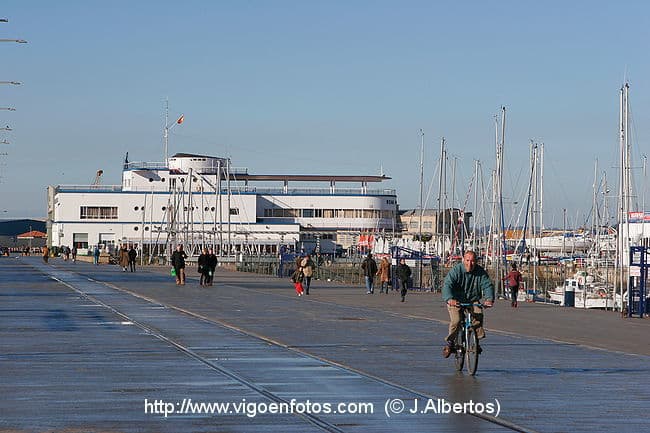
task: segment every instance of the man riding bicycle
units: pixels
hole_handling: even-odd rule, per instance
[[[486,271],[476,263],[476,255],[474,251],[466,251],[463,257],[463,261],[452,268],[445,278],[442,291],[443,299],[446,303],[450,319],[449,333],[446,339],[446,345],[443,350],[443,356],[447,359],[454,350],[454,343],[460,325],[461,317],[460,313],[461,303],[477,303],[483,298],[483,306],[487,308],[492,307],[494,300],[494,286]],[[472,325],[475,329],[478,339],[485,338],[485,332],[483,328],[483,312],[479,306],[473,306]],[[481,352],[480,345],[477,351]]]

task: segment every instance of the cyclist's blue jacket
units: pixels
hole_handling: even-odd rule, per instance
[[[452,268],[445,278],[442,293],[444,302],[454,299],[462,303],[467,303],[479,301],[480,299],[494,301],[494,286],[486,271],[480,265],[475,265],[474,269],[470,272],[466,272],[465,268],[462,262]]]

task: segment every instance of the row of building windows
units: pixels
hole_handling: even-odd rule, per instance
[[[422,223],[422,227],[425,229],[430,229],[433,227],[433,223],[430,221],[423,221]],[[419,228],[419,222],[417,221],[411,221],[409,225],[410,228]]]
[[[118,207],[86,206],[80,206],[80,219],[118,219]]]
[[[80,206],[80,219],[118,219],[118,207],[85,206]],[[230,215],[239,215],[239,208],[230,208]],[[205,207],[203,211],[215,211],[215,207]],[[145,211],[144,207],[135,206],[134,208],[135,212],[140,210]],[[199,210],[199,207],[190,207],[189,210]],[[161,211],[166,211],[168,207],[163,206]],[[184,207],[182,211],[188,211],[188,207]]]
[[[324,240],[334,240],[334,234],[325,233],[323,234],[317,235],[310,233],[303,233],[305,234],[301,234],[301,240],[319,239]]]
[[[282,208],[274,208],[270,209],[264,209],[264,217],[267,218],[370,218],[374,219],[383,218],[389,219],[394,217],[394,211],[390,210],[360,209],[304,209]]]

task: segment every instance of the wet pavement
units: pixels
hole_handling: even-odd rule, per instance
[[[439,294],[412,293],[403,304],[395,293],[366,295],[363,288],[313,281],[311,295],[298,298],[287,280],[218,270],[215,287],[201,288],[193,277],[186,286],[176,286],[165,268],[138,269],[136,273],[124,273],[116,266],[64,262],[58,259],[45,266],[38,257],[0,258],[0,431],[108,431],[112,432],[197,431],[323,431],[369,432],[380,431],[517,431],[644,431],[643,411],[650,405],[649,320],[620,318],[617,313],[577,310],[530,304],[511,310],[504,301],[486,313],[488,334],[476,377],[454,371],[453,361],[441,357],[441,343],[446,333],[446,313]],[[247,413],[212,414],[188,412],[188,402],[229,402],[247,406]],[[309,413],[279,414],[260,413],[274,404],[299,405],[316,404]],[[443,414],[453,401],[475,405],[474,414]],[[360,413],[325,413],[326,404],[343,403],[346,410]],[[498,416],[481,407],[477,404],[500,406]],[[375,413],[362,413],[371,402]],[[172,407],[176,413],[159,413]]]

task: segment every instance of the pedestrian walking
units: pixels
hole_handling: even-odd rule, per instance
[[[381,284],[381,288],[380,293],[384,293],[388,294],[388,289],[390,278],[390,271],[391,263],[387,257],[383,257],[379,265],[379,269],[377,275]]]
[[[173,267],[177,286],[178,285],[185,285],[185,260],[187,257],[186,253],[183,250],[183,246],[179,244],[174,252],[171,257],[171,263]]]
[[[93,262],[95,265],[99,265],[100,251],[99,247],[100,246],[96,245],[93,252]]]
[[[298,296],[302,296],[304,289],[302,284],[304,277],[304,275],[301,268],[297,266],[294,272],[291,277],[291,281],[294,283],[294,287]]]
[[[212,248],[210,248],[208,254],[208,264],[209,270],[208,275],[209,279],[207,285],[212,286],[213,284],[214,276],[218,262],[218,259],[214,252]]]
[[[511,308],[518,308],[517,298],[520,284],[522,280],[522,275],[517,269],[516,263],[512,263],[511,270],[506,277],[503,278],[504,281],[507,281],[509,288],[511,300]]]
[[[49,248],[46,246],[44,246],[42,252],[43,261],[46,263],[48,263],[49,257]]]
[[[77,254],[77,247],[73,245],[72,249],[71,250],[72,259],[73,263],[76,262]]]
[[[209,254],[207,248],[204,248],[199,256],[197,260],[198,270],[200,277],[200,286],[207,286],[209,283],[210,266],[209,263]]]
[[[70,258],[71,251],[69,247],[67,246],[65,246],[64,249],[64,261],[68,261]]]
[[[128,260],[130,272],[135,272],[135,268],[137,255],[137,251],[132,244],[131,246],[130,244],[130,248],[128,251]]]
[[[129,264],[129,258],[128,249],[127,251],[126,245],[122,245],[119,250],[119,264],[122,268],[123,273],[124,271],[125,273]]]
[[[405,297],[407,293],[410,279],[412,272],[410,268],[406,263],[404,258],[402,258],[396,270],[397,277],[399,281],[400,285],[400,289],[401,302],[405,302]]]
[[[305,295],[309,295],[310,285],[314,270],[315,264],[308,253],[301,262],[301,269],[303,273],[304,277],[304,282],[303,286],[305,291]]]
[[[378,269],[375,261],[372,257],[372,253],[368,253],[367,257],[363,261],[361,265],[362,270],[365,278],[365,282],[367,291],[367,294],[373,294],[374,290],[373,281]]]

